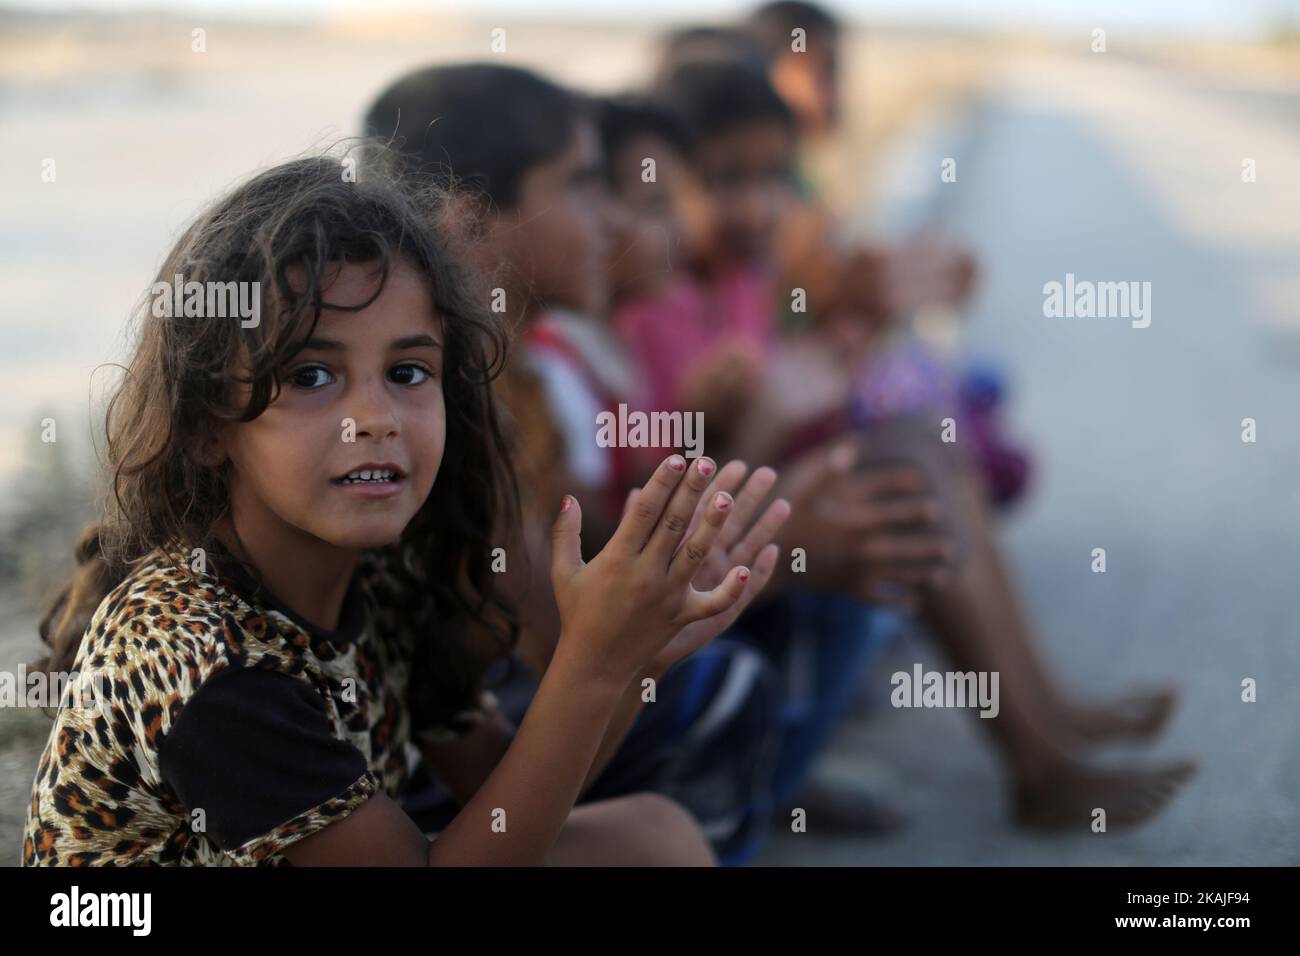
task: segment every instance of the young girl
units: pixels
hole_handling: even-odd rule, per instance
[[[646,672],[658,672],[725,629],[771,573],[777,549],[755,534],[741,542],[718,539],[733,502],[702,469],[674,455],[657,467],[606,548],[586,565],[580,554],[581,511],[571,495],[556,503],[552,573],[562,637],[519,729],[507,725],[480,681],[486,666],[514,645],[514,615],[494,583],[492,546],[518,510],[489,385],[503,358],[503,336],[469,291],[434,229],[437,200],[394,175],[378,151],[357,182],[341,160],[321,156],[287,163],[252,178],[202,215],[183,235],[160,269],[161,283],[247,283],[262,306],[256,321],[213,315],[162,317],[156,303],[143,309],[138,344],[108,416],[110,490],[100,522],[81,542],[78,575],[42,624],[50,670],[76,672],[35,774],[22,854],[23,864],[368,864],[708,863],[712,854],[693,820],[672,801],[642,794],[573,808]],[[464,806],[432,844],[398,806],[417,749]],[[88,684],[106,691],[79,705]]]

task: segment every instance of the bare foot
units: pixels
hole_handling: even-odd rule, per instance
[[[1137,825],[1154,816],[1195,772],[1195,763],[1189,760],[1154,769],[1092,770],[1073,764],[1032,782],[1021,782],[1017,789],[1014,813],[1018,824],[1029,828],[1047,830],[1081,830],[1093,825],[1097,808],[1104,810],[1107,830]]]
[[[1164,728],[1177,705],[1179,692],[1173,688],[1154,688],[1133,691],[1109,702],[1065,705],[1061,716],[1062,732],[1066,738],[1077,746],[1090,746],[1114,741],[1146,739],[1156,735]]]

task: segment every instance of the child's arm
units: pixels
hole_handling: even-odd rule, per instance
[[[701,590],[719,583],[731,566],[742,565],[753,569],[740,599],[726,614],[687,628],[625,688],[581,790],[584,794],[609,764],[645,705],[643,681],[648,678],[658,682],[671,666],[730,626],[764,587],[774,571],[778,549],[768,547],[790,513],[788,504],[782,500],[772,502],[757,521],[753,520],[776,482],[776,472],[762,467],[747,477],[747,466],[733,461],[719,470],[701,501],[720,490],[735,495],[735,502],[701,570],[692,583]],[[508,748],[515,729],[498,711],[453,742],[422,744],[421,751],[432,770],[462,805],[474,795]],[[635,501],[635,491],[628,499],[625,515]],[[540,555],[531,560],[541,563]]]
[[[619,696],[606,675],[598,675],[576,658],[550,668],[520,728],[500,762],[448,827],[431,844],[396,802],[379,792],[349,815],[285,848],[284,856],[297,866],[346,865],[535,865],[543,862],[578,796],[577,792]]]
[[[563,625],[562,637],[531,706],[500,763],[448,827],[429,845],[396,803],[379,793],[346,817],[291,844],[282,852],[295,865],[329,864],[502,865],[543,863],[574,805],[626,686],[691,625],[724,616],[740,599],[750,576],[748,569],[734,566],[716,588],[702,593],[691,586],[726,519],[732,497],[712,494],[700,510],[703,520],[691,522],[709,479],[674,455],[657,469],[605,549],[589,564],[582,563],[579,540],[580,512],[575,502],[554,523],[552,576]]]

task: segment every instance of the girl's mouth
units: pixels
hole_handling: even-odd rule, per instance
[[[332,479],[332,484],[356,492],[373,496],[382,496],[395,493],[399,490],[405,477],[404,473],[394,465],[371,465],[351,471],[345,475]]]
[[[399,481],[400,477],[397,472],[386,469],[363,469],[352,472],[345,476],[333,480],[338,484],[355,484],[362,483],[373,484]]]

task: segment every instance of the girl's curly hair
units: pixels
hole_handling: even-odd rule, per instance
[[[145,298],[136,313],[136,349],[108,406],[100,520],[85,531],[76,551],[77,571],[39,623],[49,653],[37,664],[49,671],[68,670],[97,606],[145,557],[160,549],[173,553],[204,545],[223,553],[212,532],[228,513],[229,465],[214,468],[201,463],[198,452],[223,424],[252,421],[275,400],[283,367],[320,318],[329,269],[342,262],[376,263],[382,276],[376,299],[398,260],[425,277],[444,328],[445,451],[433,490],[397,542],[363,568],[383,567],[389,580],[382,593],[420,638],[412,663],[411,711],[416,726],[441,721],[469,704],[488,664],[514,647],[518,632],[516,617],[490,570],[493,535],[515,528],[518,521],[518,492],[491,386],[504,365],[508,334],[451,254],[441,228],[444,192],[405,173],[385,146],[366,142],[360,165],[352,155],[316,155],[287,162],[252,177],[202,213],[181,236],[160,267],[158,281],[261,283],[263,321],[248,328],[242,322],[157,317]],[[244,407],[230,407],[235,376],[249,387]]]

